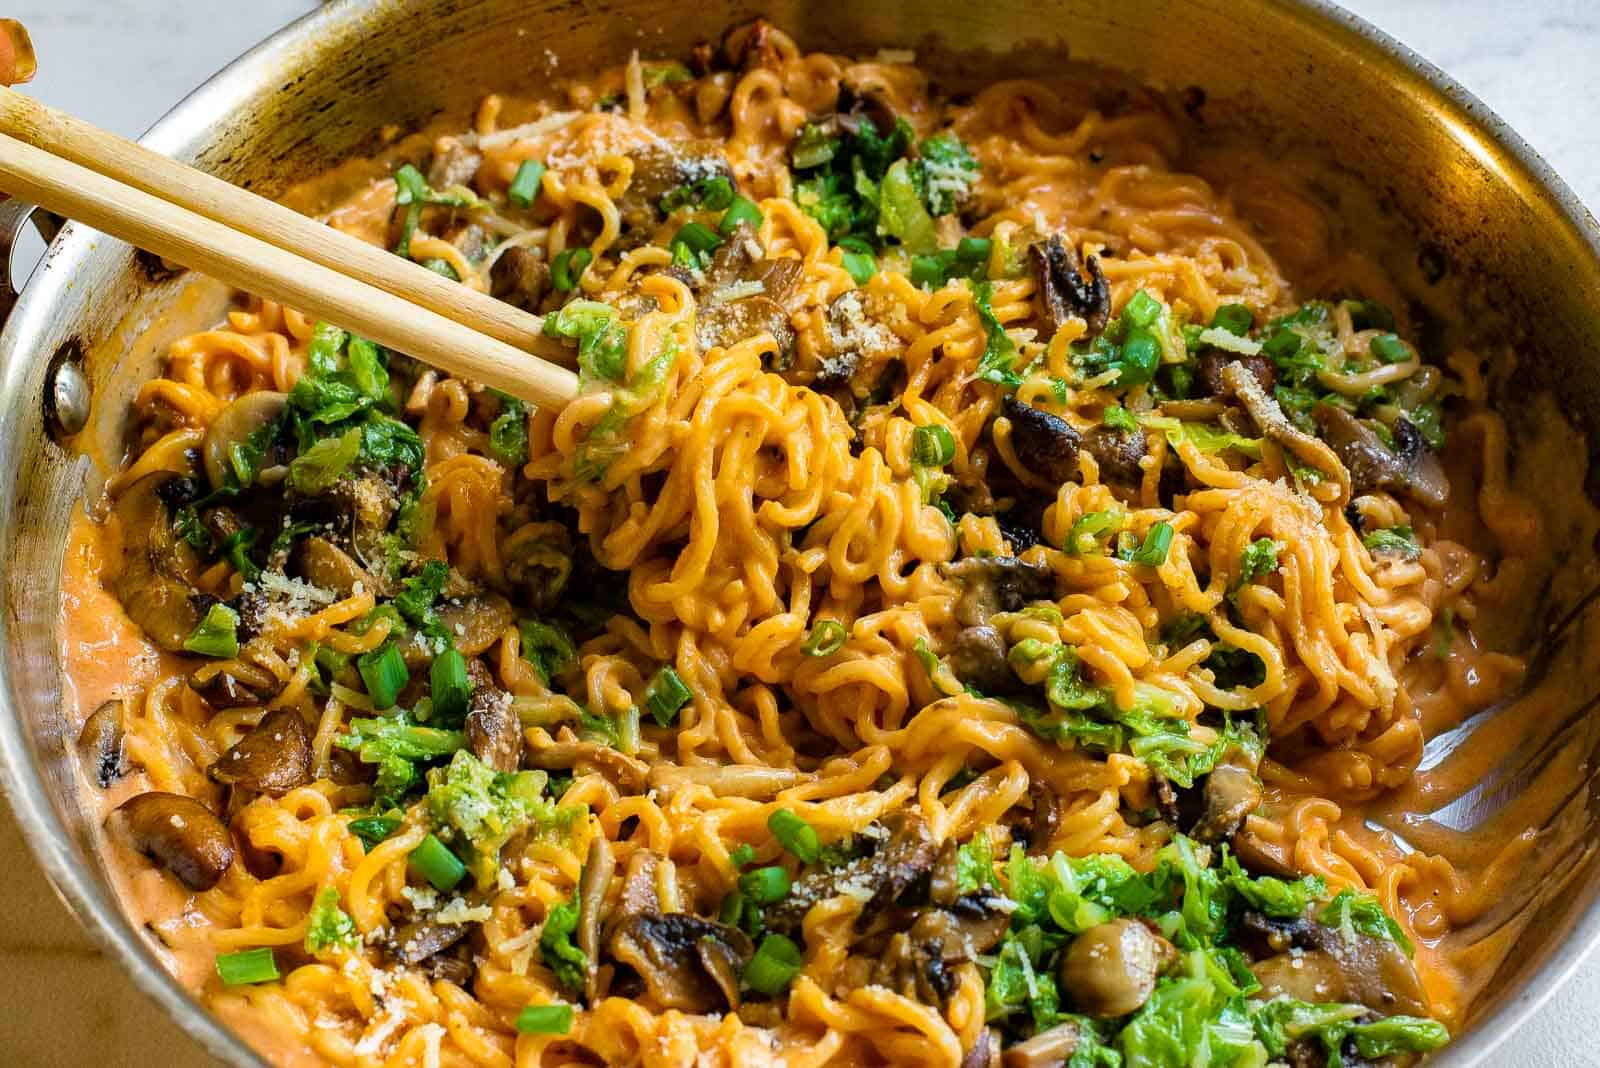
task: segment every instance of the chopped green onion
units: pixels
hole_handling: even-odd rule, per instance
[[[464,656],[455,648],[447,648],[433,659],[430,674],[432,710],[435,717],[448,721],[458,721],[466,716],[473,685],[468,675]]]
[[[368,816],[352,820],[348,825],[348,830],[362,840],[369,850],[389,837],[402,825],[402,819],[394,816]]]
[[[460,281],[459,277],[454,267],[449,261],[442,258],[434,257],[421,261],[421,266],[452,281]]]
[[[932,290],[940,289],[946,283],[946,266],[938,255],[919,255],[912,257],[909,276],[913,285]]]
[[[841,251],[842,264],[857,285],[865,285],[877,272],[877,263],[871,247],[864,239],[848,236],[839,240],[838,245]]]
[[[820,842],[817,832],[805,820],[789,809],[779,809],[768,818],[768,828],[785,849],[805,863],[815,863],[820,855]]]
[[[1411,349],[1394,333],[1386,333],[1372,337],[1369,348],[1374,357],[1386,364],[1404,363],[1412,358]]]
[[[1276,361],[1286,360],[1297,354],[1302,346],[1302,338],[1295,331],[1285,328],[1274,333],[1263,345],[1263,351],[1270,357]]]
[[[694,694],[671,666],[667,665],[658,670],[647,685],[643,700],[652,717],[660,726],[669,727],[675,723],[680,710],[692,700]]]
[[[234,953],[220,954],[215,958],[215,969],[225,985],[230,986],[245,985],[273,981],[280,977],[272,949],[264,947]]]
[[[1093,552],[1102,546],[1121,525],[1125,515],[1119,510],[1112,509],[1086,513],[1073,522],[1063,546],[1064,551],[1077,555]]]
[[[768,866],[743,873],[739,879],[739,890],[749,900],[759,905],[772,904],[784,898],[790,892],[791,882],[788,872],[780,866]]]
[[[729,853],[729,862],[736,870],[752,862],[755,857],[755,849],[747,843],[741,843]]]
[[[915,427],[913,432],[912,451],[913,463],[929,467],[941,467],[953,460],[956,455],[956,447],[953,435],[949,429],[941,424],[931,424]]]
[[[381,647],[363,654],[357,659],[357,667],[376,710],[383,710],[393,707],[400,692],[407,684],[409,676],[404,660],[397,647],[391,642],[386,641]]]
[[[673,264],[697,269],[703,265],[710,252],[719,246],[722,241],[715,231],[700,223],[691,221],[683,225],[672,238],[669,246],[673,254]]]
[[[669,190],[662,198],[659,206],[664,215],[670,215],[685,207],[694,207],[712,211],[722,210],[732,203],[736,194],[732,182],[725,176],[718,175]]]
[[[955,252],[955,258],[958,264],[973,266],[979,266],[985,264],[991,256],[994,241],[988,238],[972,237],[962,237],[958,243]]]
[[[759,228],[764,218],[758,206],[752,201],[742,196],[735,196],[719,224],[718,231],[723,238],[729,238],[740,224],[747,222]]]
[[[1122,309],[1122,317],[1134,326],[1147,327],[1156,321],[1162,310],[1161,302],[1141,288],[1133,294]]]
[[[508,189],[508,198],[515,204],[524,208],[531,207],[539,192],[546,166],[541,162],[529,159],[522,162],[519,166]]]
[[[623,753],[631,756],[638,752],[640,745],[640,713],[637,706],[631,706],[618,713],[615,720],[616,748]]]
[[[1254,320],[1251,310],[1243,304],[1232,303],[1219,305],[1209,325],[1213,328],[1218,328],[1238,336],[1246,336],[1253,325]]]
[[[573,1007],[565,1002],[539,1005],[528,1005],[519,1014],[515,1022],[516,1031],[523,1034],[556,1034],[563,1035],[570,1032],[574,1016]]]
[[[184,648],[191,652],[214,657],[232,657],[237,655],[239,648],[236,629],[239,622],[238,614],[223,603],[213,603],[184,644]]]
[[[429,834],[410,854],[408,859],[410,868],[441,892],[446,892],[455,888],[467,874],[466,866],[435,835]]]
[[[1120,351],[1120,368],[1116,383],[1119,387],[1127,387],[1149,383],[1159,367],[1161,356],[1161,345],[1156,335],[1145,328],[1136,328],[1129,331]]]
[[[1158,566],[1166,561],[1173,537],[1173,529],[1169,522],[1161,521],[1152,525],[1147,532],[1142,545],[1132,556],[1133,562],[1147,566]]]
[[[1102,413],[1102,425],[1107,428],[1128,431],[1134,431],[1138,429],[1138,424],[1131,412],[1119,405],[1106,406]]]
[[[803,962],[803,958],[798,946],[790,939],[781,934],[771,933],[764,938],[744,973],[744,982],[750,988],[764,994],[775,996],[783,992],[800,972]]]
[[[555,290],[565,292],[573,290],[584,272],[593,260],[593,255],[589,248],[582,246],[564,250],[553,259],[551,267],[552,283]]]
[[[805,655],[817,657],[825,657],[833,654],[843,647],[847,637],[847,631],[842,623],[831,619],[820,619],[813,626],[800,651]]]

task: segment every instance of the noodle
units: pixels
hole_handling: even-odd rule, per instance
[[[762,23],[729,36],[739,62],[703,76],[639,58],[506,127],[512,104],[490,97],[471,131],[434,142],[429,204],[409,221],[388,177],[329,213],[329,223],[546,315],[547,333],[584,300],[606,308],[578,334],[585,392],[561,411],[529,411],[475,385],[388,356],[389,408],[416,432],[421,464],[390,499],[368,499],[356,475],[300,497],[338,505],[268,510],[279,525],[233,555],[219,548],[257,506],[236,493],[205,502],[237,514],[195,537],[212,547],[195,589],[263,612],[233,651],[209,662],[163,653],[147,684],[129,685],[124,748],[139,787],[195,797],[224,813],[240,853],[221,878],[156,924],[171,948],[208,954],[276,946],[281,979],[254,985],[199,984],[208,1003],[276,1057],[339,1065],[961,1064],[992,1026],[1027,1033],[1031,1020],[995,1008],[995,948],[950,960],[939,995],[883,971],[907,947],[871,901],[843,892],[816,900],[790,930],[804,961],[777,997],[693,989],[667,1005],[652,975],[611,956],[574,991],[544,938],[605,857],[606,911],[628,918],[620,897],[646,886],[658,912],[740,924],[741,873],[777,865],[799,887],[803,864],[770,828],[788,812],[850,864],[914,821],[941,856],[994,847],[1012,895],[1009,830],[1032,856],[1122,858],[1139,874],[1168,869],[1180,829],[1173,782],[1197,798],[1212,767],[1245,760],[1265,791],[1226,836],[1248,868],[1372,895],[1415,950],[1426,1013],[1455,1026],[1467,1007],[1464,981],[1440,946],[1487,906],[1446,857],[1411,851],[1360,824],[1361,804],[1410,780],[1443,705],[1480,707],[1518,685],[1522,661],[1474,644],[1476,603],[1534,545],[1529,508],[1506,478],[1506,433],[1460,352],[1442,374],[1408,345],[1401,360],[1379,357],[1395,331],[1355,300],[1311,305],[1268,247],[1297,246],[1296,263],[1334,252],[1337,229],[1302,188],[1257,169],[1230,194],[1283,227],[1269,244],[1216,185],[1185,172],[1182,128],[1153,94],[1097,111],[1084,86],[1002,81],[959,106],[935,97],[915,65],[806,53]],[[388,837],[356,834],[355,819],[383,815],[349,732],[426,700],[429,667],[451,643],[465,655],[475,694],[498,694],[524,767],[551,772],[538,821],[465,858],[470,881],[438,891],[412,855],[443,825],[434,806],[442,764],[400,805]],[[948,130],[978,166],[961,212],[936,212],[940,248],[978,238],[975,264],[919,285],[916,257],[892,241],[863,278],[790,151],[850,99],[907,119],[914,143]],[[1186,385],[1200,351],[1268,362],[1257,339],[1215,325],[1240,306],[1324,352],[1304,388],[1392,424],[1446,395],[1479,488],[1431,504],[1397,486],[1358,486],[1331,439],[1273,428]],[[352,376],[358,343],[270,302],[252,300],[219,327],[183,338],[133,401],[143,436],[112,497],[160,471],[191,477],[231,401],[264,390],[287,395],[288,420],[337,361]],[[723,278],[682,241],[686,220],[712,233],[726,205],[637,213],[652,158],[692,138],[714,138],[721,170],[686,170],[683,185],[730,173],[754,218],[717,236],[720,256],[751,240],[763,279]],[[206,772],[276,709],[304,720],[311,775],[287,791],[226,789]],[[1062,233],[1082,281],[1102,275],[1110,327],[1080,307],[1057,329],[1041,327],[1048,277],[1029,270],[1027,249]],[[307,449],[339,444],[307,416],[297,448],[249,473],[263,485],[308,485]],[[1121,418],[1137,443],[1131,463],[1084,445],[1062,473],[1040,458],[1039,436],[1104,441]],[[306,533],[342,543],[364,576],[336,590],[298,555]],[[468,937],[414,960],[397,948],[409,923],[458,926]],[[395,609],[430,560],[449,564],[435,608]],[[1051,592],[972,611],[1002,570]],[[1493,542],[1472,548],[1441,535],[1446,511],[1479,514]],[[999,643],[1007,693],[973,684],[977,640]],[[523,1010],[572,1003],[578,1010],[564,1034],[518,1029]],[[314,946],[329,890],[355,934]],[[1142,330],[1157,357],[1144,379],[1116,368]],[[379,697],[377,657],[405,657],[399,696]],[[1432,651],[1443,622],[1454,644],[1443,681]],[[688,696],[659,715],[666,667]],[[510,195],[530,160],[544,166],[520,205]],[[776,309],[777,318],[736,318],[738,304]],[[585,637],[565,656],[556,623]],[[515,287],[518,270],[543,278],[535,294]],[[1090,742],[1108,724],[1133,744]],[[376,413],[352,441],[396,423]],[[1122,329],[1121,356],[1093,338]]]

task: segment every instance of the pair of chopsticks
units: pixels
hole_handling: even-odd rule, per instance
[[[0,190],[92,227],[167,259],[339,326],[429,364],[539,406],[560,407],[577,394],[577,378],[571,370],[546,360],[571,358],[543,336],[541,319],[270,201],[5,88],[0,88]]]

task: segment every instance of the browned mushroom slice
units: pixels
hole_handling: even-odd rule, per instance
[[[742,223],[718,249],[696,288],[703,301],[698,311],[697,335],[702,348],[728,346],[764,333],[772,336],[779,350],[774,369],[784,370],[792,358],[795,336],[790,317],[802,271],[800,260],[792,257],[765,258],[752,224]]]
[[[191,890],[202,891],[212,888],[222,877],[234,859],[234,849],[228,830],[221,820],[199,801],[183,795],[152,791],[131,798],[114,810],[107,826],[125,835],[134,847],[165,867]]]
[[[1001,1057],[1002,1068],[1063,1068],[1077,1050],[1081,1042],[1081,1030],[1079,1022],[1070,1021],[1055,1026],[1005,1050]]]
[[[366,544],[362,539],[385,531],[399,509],[400,503],[399,491],[393,483],[377,474],[370,472],[355,476],[340,477],[324,495],[349,516],[352,534],[358,541],[358,546]]]
[[[1274,398],[1266,392],[1248,367],[1240,362],[1230,362],[1223,367],[1221,375],[1228,392],[1239,400],[1261,432],[1303,463],[1315,469],[1331,480],[1348,489],[1350,485],[1350,476],[1336,452],[1321,440],[1300,430],[1291,423]]]
[[[617,201],[617,207],[628,232],[627,237],[635,244],[648,236],[648,230],[662,218],[659,207],[662,197],[676,188],[719,176],[733,181],[732,170],[718,143],[710,140],[696,140],[677,142],[658,140],[631,150],[628,154],[633,162],[633,170],[627,188]]]
[[[979,1034],[970,1048],[964,1051],[959,1068],[1000,1068],[1001,1038],[998,1031],[991,1027],[986,1027]]]
[[[961,681],[985,694],[998,695],[1016,690],[1022,685],[1008,662],[1006,643],[997,630],[988,624],[962,628],[957,633],[945,651],[947,662],[951,670]]]
[[[1029,793],[1032,809],[1029,821],[1028,851],[1035,854],[1048,852],[1060,824],[1060,808],[1056,793],[1046,782],[1037,779],[1030,782]]]
[[[497,771],[512,772],[519,768],[524,744],[522,724],[512,705],[510,695],[497,686],[475,685],[471,695],[464,727],[469,751],[482,762]]]
[[[198,491],[192,480],[166,472],[157,472],[132,483],[118,498],[111,509],[122,538],[121,567],[111,586],[129,616],[156,643],[170,652],[184,652],[184,644],[201,619],[193,583],[199,563],[191,546],[173,531],[173,507],[167,502],[191,499]]]
[[[660,854],[648,849],[638,849],[629,857],[623,873],[621,890],[610,918],[606,939],[630,916],[645,913],[660,913],[660,904],[656,881],[662,859]]]
[[[661,1008],[700,1013],[738,1008],[738,977],[755,952],[750,939],[739,929],[684,913],[661,915],[642,913],[630,917],[618,926],[608,945],[612,958],[633,968],[645,984],[648,996]]]
[[[250,733],[241,738],[208,769],[212,779],[223,784],[277,796],[312,782],[312,740],[310,731],[298,711],[292,708],[282,708],[268,712]]]
[[[124,750],[123,703],[120,699],[103,702],[87,719],[78,737],[77,748],[86,774],[103,790],[126,774],[129,769]]]
[[[1110,315],[1110,289],[1096,257],[1092,256],[1081,262],[1076,251],[1057,234],[1044,241],[1036,243],[1028,248],[1029,265],[1036,282],[1040,316],[1049,328],[1049,336],[1060,330],[1070,317],[1080,317],[1088,326],[1088,336],[1096,336],[1105,329]]]
[[[1274,387],[1276,379],[1275,366],[1268,357],[1256,355],[1239,355],[1208,351],[1198,358],[1196,368],[1196,392],[1203,397],[1215,397],[1227,394],[1228,389],[1222,372],[1229,363],[1241,363],[1257,381],[1263,391],[1270,393]]]
[[[490,271],[491,295],[514,306],[535,312],[551,289],[551,275],[549,266],[541,256],[532,250],[518,246],[505,250],[494,263]]]
[[[1306,917],[1284,920],[1274,919],[1249,911],[1240,917],[1235,934],[1239,944],[1257,959],[1252,969],[1286,989],[1325,988],[1339,991],[1336,997],[1317,1000],[1355,1001],[1384,1014],[1428,1015],[1429,1000],[1413,963],[1397,943],[1357,931],[1330,927]],[[1321,954],[1309,964],[1298,964],[1314,952]]]
[[[455,648],[468,658],[478,656],[491,647],[516,620],[516,611],[505,597],[491,593],[439,605],[435,613],[447,632],[452,635]]]
[[[282,689],[283,681],[266,669],[242,659],[207,662],[192,672],[188,680],[190,687],[216,709],[261,705],[272,699]]]
[[[966,627],[987,625],[990,616],[997,612],[1016,612],[1032,601],[1053,599],[1055,595],[1055,577],[1048,567],[1025,562],[1014,557],[990,556],[973,556],[940,566],[941,574],[960,583],[963,590],[954,611],[957,622]]]
[[[1247,818],[1262,802],[1262,786],[1250,768],[1233,763],[1223,763],[1216,767],[1207,778],[1202,792],[1203,812],[1190,835],[1201,842],[1218,842],[1232,838]]]
[[[1140,483],[1144,475],[1142,461],[1148,452],[1143,430],[1119,430],[1100,427],[1091,429],[1083,435],[1083,445],[1095,459],[1100,481],[1114,486],[1133,487]]]
[[[386,947],[394,959],[403,965],[416,966],[452,947],[468,934],[468,926],[461,924],[440,923],[425,919],[412,921],[395,929]]]
[[[1391,430],[1396,447],[1391,451],[1379,437],[1376,431],[1349,412],[1334,405],[1319,402],[1311,412],[1321,434],[1349,472],[1352,496],[1380,489],[1405,493],[1428,507],[1441,508],[1449,495],[1449,483],[1440,462],[1427,446],[1420,432],[1404,417],[1398,418]]]
[[[1263,989],[1256,995],[1263,999],[1285,996],[1312,1003],[1346,1002],[1350,997],[1343,972],[1338,963],[1330,954],[1319,950],[1299,950],[1275,955],[1252,964],[1251,969]]]
[[[750,21],[734,26],[725,32],[720,50],[722,60],[732,69],[744,71],[760,68],[777,69],[783,60],[774,38],[774,26],[766,18],[758,17]]]
[[[1079,451],[1083,444],[1082,435],[1060,417],[1022,403],[1009,396],[1002,403],[1002,412],[1010,424],[1010,445],[1019,461],[1032,473],[1055,485],[1079,478]]]
[[[626,794],[639,794],[645,789],[650,770],[648,765],[602,743],[578,740],[565,731],[568,736],[555,740],[541,739],[529,744],[525,752],[525,762],[531,767],[549,770],[567,770],[580,774],[590,770],[597,771]]]
[[[608,839],[603,835],[596,835],[591,842],[578,888],[579,914],[575,938],[576,945],[586,956],[586,969],[585,991],[588,1002],[593,1003],[597,995],[601,940],[601,918],[606,905],[606,896],[615,873],[615,861]]]
[[[243,395],[227,405],[209,424],[202,445],[202,458],[207,477],[214,490],[238,483],[238,471],[234,463],[234,448],[247,444],[252,435],[282,418],[287,406],[287,395],[277,391],[262,390]]]
[[[464,186],[472,180],[482,161],[482,157],[471,149],[458,138],[451,136],[441,136],[435,142],[426,177],[429,186],[436,190],[442,190],[451,186]]]
[[[799,877],[793,884],[789,895],[769,908],[765,916],[768,928],[785,934],[799,929],[807,912],[816,904],[849,891],[859,895],[860,888],[871,888],[873,894],[862,904],[856,923],[861,928],[897,898],[915,881],[933,870],[938,859],[939,849],[924,821],[913,813],[900,813],[888,819],[888,839],[873,852],[833,868],[814,868]]]
[[[1161,973],[1177,958],[1176,949],[1168,942],[1136,919],[1122,918],[1092,927],[1078,935],[1062,958],[1060,972],[1062,987],[1077,1006],[1090,1015],[1105,1017],[1121,1016],[1137,1011],[1149,998]]]
[[[319,536],[309,536],[300,541],[295,549],[294,562],[300,574],[312,585],[336,592],[342,597],[349,598],[357,588],[381,597],[385,592],[370,573],[350,555],[326,538]]]

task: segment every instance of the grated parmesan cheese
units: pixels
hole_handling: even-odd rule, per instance
[[[433,918],[436,922],[450,924],[484,923],[491,919],[492,913],[487,904],[470,908],[460,896],[454,898],[446,905],[435,912]]]
[[[1210,327],[1198,334],[1198,340],[1202,343],[1221,349],[1243,355],[1258,355],[1262,347],[1260,342],[1234,334],[1219,327]]]

